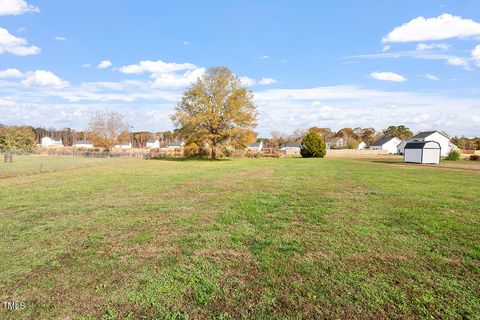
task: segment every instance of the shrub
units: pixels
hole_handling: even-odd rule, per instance
[[[480,161],[480,156],[475,154],[476,155],[471,155],[470,158],[471,161]]]
[[[313,131],[309,131],[306,135],[302,141],[300,151],[302,157],[318,157],[323,158],[326,153],[326,147],[325,143],[323,139],[320,135]]]
[[[189,158],[198,156],[200,152],[200,149],[197,144],[193,143],[189,143],[191,144],[186,145],[183,150],[184,156]]]
[[[232,157],[234,155],[235,151],[235,149],[230,147],[226,147],[223,151],[223,155],[228,158]]]
[[[460,160],[460,158],[461,156],[459,152],[455,150],[451,150],[448,154],[446,158],[446,160],[456,161]]]

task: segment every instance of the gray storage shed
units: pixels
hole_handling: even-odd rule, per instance
[[[411,141],[406,144],[404,148],[404,162],[417,163],[433,164],[437,164],[440,162],[441,152],[441,148],[439,143],[434,141]]]

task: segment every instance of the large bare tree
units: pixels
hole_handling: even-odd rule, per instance
[[[205,74],[185,92],[181,100],[176,107],[176,113],[172,116],[172,120],[187,144],[194,143],[201,147],[206,143],[211,149],[211,159],[216,159],[219,148],[228,144],[240,146],[245,145],[251,140],[253,129],[256,125],[257,110],[252,101],[254,93],[242,86],[238,77],[225,67],[214,67],[207,70]]]
[[[105,150],[110,151],[114,145],[119,143],[124,142],[126,135],[128,132],[128,124],[124,119],[122,115],[117,112],[113,111],[109,112],[102,112],[98,111],[90,120],[89,130],[91,133],[91,138],[94,144],[105,149]]]

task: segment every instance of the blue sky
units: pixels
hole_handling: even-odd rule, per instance
[[[260,112],[258,130],[262,136],[269,136],[271,131],[289,132],[314,125],[339,129],[343,127],[371,126],[380,129],[392,124],[405,124],[415,131],[431,129],[444,130],[453,135],[480,136],[480,2],[476,1],[228,1],[177,1],[168,4],[157,1],[119,1],[1,0],[0,5],[0,123],[41,125],[47,127],[85,129],[92,114],[98,110],[118,110],[136,130],[162,131],[172,128],[169,117],[182,92],[208,67],[220,65],[229,66],[255,93],[255,100]]]

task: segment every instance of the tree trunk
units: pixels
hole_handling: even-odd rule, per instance
[[[211,155],[211,160],[216,160],[217,156],[217,153],[216,146],[212,146]]]

